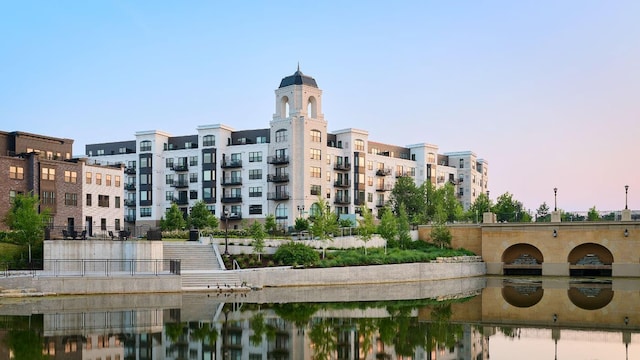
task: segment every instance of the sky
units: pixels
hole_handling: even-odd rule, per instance
[[[621,210],[625,205],[625,185],[629,185],[628,207],[640,210],[640,20],[640,0],[401,1],[105,1],[0,1],[0,130],[29,132],[74,140],[74,155],[84,155],[86,144],[134,139],[137,131],[160,130],[178,136],[195,134],[198,125],[225,124],[237,130],[267,128],[275,110],[275,91],[283,77],[293,74],[299,64],[301,72],[315,78],[323,93],[323,112],[330,131],[348,128],[368,130],[370,140],[402,146],[419,143],[437,144],[440,152],[471,151],[488,162],[491,200],[508,192],[533,213],[544,202],[554,208],[554,191],[557,187],[557,207],[566,211]]]

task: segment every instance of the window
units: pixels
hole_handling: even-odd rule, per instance
[[[151,192],[149,191],[140,191],[140,201],[147,201],[151,200]]]
[[[262,162],[262,152],[260,151],[256,152],[249,152],[249,162]]]
[[[319,196],[321,195],[321,185],[311,185],[310,191],[310,195]]]
[[[92,194],[86,194],[86,206],[92,206]]]
[[[23,167],[14,166],[10,166],[9,178],[12,179],[17,179],[21,180],[24,179],[24,171]]]
[[[42,180],[51,180],[51,181],[55,180],[55,169],[53,168],[49,168],[43,167],[42,170]]]
[[[371,176],[367,177],[367,185],[369,186],[373,186],[373,177],[369,177]]]
[[[77,206],[77,194],[73,193],[65,193],[65,205],[70,206]]]
[[[42,204],[49,205],[55,205],[55,193],[53,192],[43,191],[41,200]]]
[[[373,193],[367,193],[367,202],[371,203],[372,201],[373,203]]]
[[[165,175],[165,183],[168,185],[173,185],[174,181],[174,177],[173,174],[169,174]]]
[[[310,158],[314,160],[321,160],[321,150],[319,149],[312,149],[314,148],[310,149]]]
[[[354,142],[354,150],[357,151],[363,151],[365,150],[364,141],[360,139],[356,139]]]
[[[249,214],[262,214],[262,205],[250,205],[249,208]]]
[[[140,208],[140,217],[151,217],[151,208],[147,207],[142,207],[144,208]]]
[[[115,206],[115,208],[120,208],[121,206],[121,197],[119,196],[115,196],[114,200]]]
[[[312,167],[314,166],[310,167],[310,176],[313,178],[321,178],[321,168],[319,167]]]
[[[190,173],[189,175],[189,179],[190,183],[197,183],[198,181],[198,174],[196,173]]]
[[[96,173],[96,185],[101,185],[102,183],[102,174],[100,173]]]
[[[215,146],[215,136],[213,135],[205,135],[203,138],[203,146]]]
[[[120,219],[115,219],[115,230],[117,231],[121,230],[121,228]]]
[[[285,129],[279,129],[281,130],[277,130],[275,134],[275,141],[278,142],[283,142],[287,141],[287,130]]]
[[[86,180],[86,184],[91,184],[92,182],[92,172],[86,172],[86,177],[85,175]]]
[[[262,143],[266,143],[267,141],[267,137],[265,136],[259,136],[257,137],[256,138],[256,143],[258,144]]]
[[[166,168],[171,169],[173,169],[174,163],[174,158],[166,158],[165,161]]]
[[[204,152],[206,153],[203,153],[203,164],[210,164],[214,163],[213,158],[213,154],[208,152]]]
[[[190,156],[189,159],[189,165],[192,166],[197,166],[198,164],[198,157],[196,156]]]
[[[203,173],[203,181],[212,181],[214,177],[214,170],[204,170]]]
[[[249,187],[249,197],[262,197],[262,187]]]
[[[101,207],[109,207],[109,196],[107,195],[98,195],[98,201],[99,199],[98,206]]]
[[[110,174],[106,174],[105,178],[106,186],[111,186],[111,181],[112,179]]]
[[[464,168],[464,159],[459,159],[459,168]]]
[[[165,194],[165,200],[168,201],[173,201],[174,197],[174,192],[172,191],[166,191]]]
[[[152,184],[151,179],[151,174],[141,174],[140,177],[140,184],[143,185],[148,185]]]
[[[251,180],[262,179],[262,169],[253,169],[249,170],[249,179]]]
[[[140,168],[148,168],[152,167],[152,159],[149,157],[143,157],[141,158],[140,159]]]
[[[140,151],[142,152],[147,151],[151,151],[151,141],[147,140],[146,140],[140,142]]]
[[[210,187],[204,187],[203,190],[203,198],[206,199],[213,199],[215,195],[214,189]]]
[[[315,130],[310,130],[311,141],[314,142],[321,142],[322,136],[322,135],[321,131],[317,130],[313,129]]]
[[[196,190],[190,190],[189,196],[191,196],[188,198],[193,199],[198,199],[198,194]]]

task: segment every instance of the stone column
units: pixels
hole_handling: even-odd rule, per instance
[[[483,213],[483,223],[486,224],[495,223],[497,222],[496,218],[496,214],[495,214],[491,212],[487,212]]]
[[[557,222],[561,222],[561,215],[560,211],[556,211],[558,210],[551,212],[551,222],[553,223]]]
[[[629,209],[624,209],[623,211],[622,209],[621,220],[622,221],[631,221],[631,210]]]

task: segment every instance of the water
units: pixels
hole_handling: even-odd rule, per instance
[[[269,289],[247,293],[200,293],[0,299],[0,359],[74,359],[105,360],[143,359],[405,359],[608,359],[640,359],[640,281],[627,279],[610,280],[554,278],[506,278],[496,277],[453,280],[438,282],[365,286]]]

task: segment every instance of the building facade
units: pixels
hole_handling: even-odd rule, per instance
[[[272,213],[283,230],[293,226],[297,217],[311,215],[316,211],[318,196],[326,199],[337,214],[357,214],[364,205],[376,213],[387,204],[396,179],[408,175],[419,185],[428,180],[438,188],[448,182],[454,184],[461,203],[467,209],[478,195],[488,190],[488,163],[471,152],[438,153],[438,147],[429,143],[400,146],[370,141],[368,131],[351,128],[330,132],[322,110],[322,91],[313,78],[298,71],[284,78],[275,92],[275,112],[267,129],[238,130],[223,124],[198,126],[194,135],[176,137],[158,130],[136,132],[134,140],[86,145],[86,155],[92,162],[105,166],[124,165],[124,220],[131,225],[156,226],[172,203],[176,203],[186,215],[196,201],[204,201],[212,212],[236,227],[242,219],[261,220]]]

